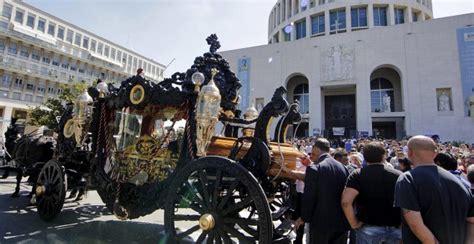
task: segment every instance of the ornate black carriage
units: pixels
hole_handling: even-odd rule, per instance
[[[37,189],[39,214],[51,219],[61,211],[66,190],[64,173],[61,169],[61,159],[81,151],[90,162],[89,173],[93,183],[104,203],[120,219],[132,219],[149,214],[160,208],[164,209],[165,217],[166,241],[173,243],[189,240],[199,243],[204,241],[217,243],[250,242],[269,243],[276,240],[285,240],[290,231],[286,214],[292,209],[293,191],[291,178],[285,177],[280,165],[294,169],[297,157],[302,155],[290,145],[284,143],[287,127],[301,121],[297,103],[291,106],[285,100],[285,89],[281,87],[276,90],[272,99],[259,114],[255,109],[247,111],[241,119],[238,108],[240,83],[227,62],[216,52],[220,45],[215,34],[207,39],[211,51],[195,59],[194,64],[186,73],[177,73],[156,85],[139,74],[123,81],[119,88],[101,83],[95,88],[89,88],[90,99],[86,95],[63,117],[58,160],[51,162],[51,176],[39,180]],[[268,134],[272,118],[280,117],[275,134],[276,142],[270,142]],[[221,135],[215,135],[216,125],[221,129]]]

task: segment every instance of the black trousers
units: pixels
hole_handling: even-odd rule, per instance
[[[302,201],[303,193],[297,193],[297,200],[294,213],[292,217],[292,220],[297,220],[301,215]],[[296,231],[296,238],[293,242],[293,244],[301,244],[303,243],[304,229],[304,225],[303,223]]]
[[[311,230],[310,228],[310,244],[345,244],[347,243],[348,231],[338,232],[326,232]]]

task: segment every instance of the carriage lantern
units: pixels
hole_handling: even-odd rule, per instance
[[[105,82],[101,82],[97,84],[96,89],[97,89],[99,93],[99,97],[103,98],[107,95],[109,91],[108,90],[108,86]]]
[[[196,120],[197,124],[196,128],[196,132],[197,156],[206,156],[207,147],[208,147],[214,134],[215,124],[217,123],[220,110],[221,97],[220,92],[214,81],[214,76],[218,73],[217,69],[213,68],[211,71],[212,76],[210,81],[199,91],[196,109]],[[203,81],[204,76],[201,76],[195,73],[192,77],[194,82],[196,86]]]
[[[252,103],[250,107],[248,108],[247,109],[243,115],[244,119],[248,121],[251,121],[257,119],[259,115],[259,113],[255,107],[253,103]],[[247,137],[251,137],[254,136],[254,130],[251,125],[249,128],[247,128],[243,129],[243,135]],[[254,123],[253,126],[255,126]]]

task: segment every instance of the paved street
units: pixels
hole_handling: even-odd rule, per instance
[[[121,221],[115,218],[102,203],[98,195],[95,191],[89,191],[87,197],[79,203],[73,202],[67,199],[62,212],[56,219],[49,223],[42,221],[37,214],[36,208],[32,206],[28,206],[29,200],[26,196],[31,188],[26,183],[26,178],[24,178],[21,188],[21,197],[15,198],[10,197],[14,190],[15,184],[15,177],[11,175],[8,179],[0,179],[0,243],[120,243],[158,243],[162,240],[163,222],[163,210],[158,210],[154,214],[131,221]]]

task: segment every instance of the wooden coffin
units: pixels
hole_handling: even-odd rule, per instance
[[[280,169],[280,165],[282,161],[288,169],[295,170],[296,168],[296,161],[298,157],[303,157],[304,155],[290,144],[282,143],[278,147],[278,143],[271,142],[270,145],[271,151],[270,153],[272,158],[271,169]],[[233,146],[237,138],[222,137],[214,136],[211,141],[211,143],[207,151],[207,155],[215,155],[219,156],[228,157]],[[251,145],[249,142],[245,142],[241,149],[236,158],[237,160],[241,159],[245,156]],[[286,174],[282,171],[279,175],[280,177],[291,178]],[[270,175],[274,176],[271,172],[269,171]],[[283,154],[283,160],[282,159],[281,154]]]

